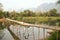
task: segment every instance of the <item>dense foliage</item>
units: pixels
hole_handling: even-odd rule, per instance
[[[52,33],[51,34],[48,38],[47,40],[60,40],[60,31],[56,32],[58,31],[55,31]]]

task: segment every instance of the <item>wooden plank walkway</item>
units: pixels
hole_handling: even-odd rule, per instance
[[[35,27],[47,29],[58,30],[60,30],[60,27],[58,26],[53,26],[43,25],[39,24],[41,25],[33,24],[31,24],[18,21],[14,20],[13,20],[6,18],[7,21],[12,22],[17,24],[22,25],[26,27]]]
[[[14,40],[14,39],[10,33],[7,29],[4,29],[4,35],[2,39],[0,39],[1,40]]]
[[[11,31],[10,27],[7,27],[8,30],[14,39],[15,40],[21,40]]]

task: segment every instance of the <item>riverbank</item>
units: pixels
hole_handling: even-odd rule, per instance
[[[22,21],[26,23],[37,24],[41,24],[41,23],[49,25],[55,25],[55,27],[57,23],[58,24],[60,25],[60,17],[16,17],[18,18],[13,18],[13,19],[18,21]]]

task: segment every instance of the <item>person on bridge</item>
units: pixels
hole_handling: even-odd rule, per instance
[[[23,33],[25,39],[28,39],[29,38],[29,34],[27,34]]]
[[[29,37],[29,33],[26,37],[25,35],[25,39],[28,39]]]

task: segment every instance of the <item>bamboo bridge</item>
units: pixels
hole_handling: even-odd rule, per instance
[[[15,40],[21,40],[22,40],[21,38],[21,36],[22,35],[18,33],[20,33],[21,32],[16,33],[18,34],[20,35],[20,36],[20,37],[19,37],[15,34],[13,30],[11,30],[10,25],[17,25],[16,24],[21,26],[19,27],[24,26],[25,28],[26,29],[22,29],[24,30],[28,33],[27,29],[28,31],[28,28],[32,27],[33,29],[32,30],[33,36],[33,40],[35,40],[34,27],[38,28],[38,36],[37,40],[46,40],[46,35],[48,34],[45,34],[46,29],[47,29],[55,31],[56,30],[57,31],[56,40],[58,40],[58,32],[60,29],[60,27],[58,26],[50,26],[42,24],[31,24],[18,21],[7,18],[2,18],[4,19],[0,19],[0,22],[2,22],[6,24],[8,26],[6,26],[9,31]],[[40,30],[41,27],[43,30],[43,39],[41,39],[39,34],[41,33]],[[24,40],[27,39],[28,40],[28,38],[29,37],[25,37],[25,39],[23,39],[23,40]],[[18,27],[17,31],[19,31],[19,29]],[[28,36],[30,35],[26,35]],[[18,26],[16,26],[16,27],[17,27]]]

